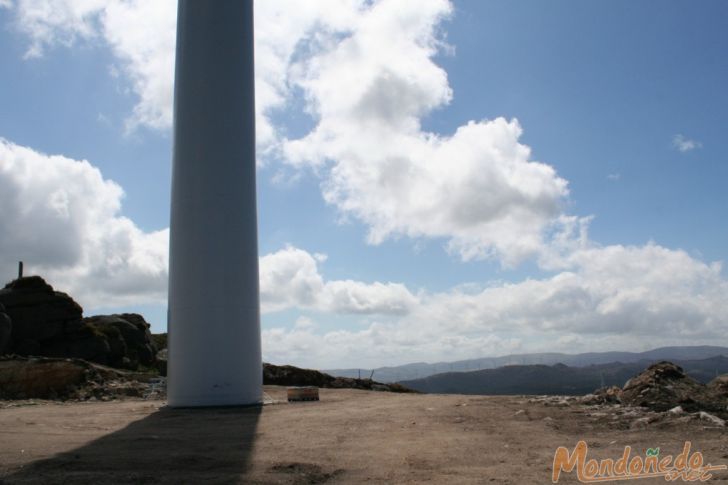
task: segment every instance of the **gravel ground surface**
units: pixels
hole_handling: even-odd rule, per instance
[[[557,446],[573,449],[579,439],[588,442],[590,458],[620,458],[626,444],[643,457],[647,448],[660,447],[662,454],[678,455],[687,439],[711,464],[728,464],[728,427],[697,413],[659,413],[618,405],[585,405],[576,398],[505,396],[417,395],[367,391],[322,389],[320,402],[285,403],[285,387],[265,386],[270,405],[248,408],[168,409],[164,401],[133,399],[105,402],[0,401],[0,483],[74,484],[79,483],[254,483],[306,484],[329,483],[478,483],[537,484],[551,483],[552,464]],[[716,472],[710,483],[728,483],[728,471]],[[558,483],[578,483],[573,472],[562,475]],[[666,483],[663,478],[629,480],[633,483]]]

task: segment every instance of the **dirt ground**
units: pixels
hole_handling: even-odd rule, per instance
[[[168,409],[163,401],[128,400],[111,402],[0,402],[0,484],[139,483],[247,483],[313,484],[318,483],[461,483],[550,484],[554,451],[559,445],[572,449],[580,439],[589,445],[589,457],[618,459],[627,444],[644,457],[645,449],[659,446],[664,454],[678,455],[687,439],[712,464],[728,464],[728,430],[697,419],[654,419],[629,409],[586,406],[577,403],[515,396],[501,397],[447,395],[416,395],[366,391],[321,389],[321,402],[284,403],[285,388],[266,386],[266,394],[276,402],[261,407],[190,409]],[[728,471],[716,472],[710,483],[728,483]],[[559,483],[578,483],[573,472],[560,477]],[[661,479],[640,479],[637,483],[666,483]]]

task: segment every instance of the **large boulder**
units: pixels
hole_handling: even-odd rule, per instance
[[[154,365],[158,350],[150,332],[150,326],[140,314],[114,314],[89,317],[82,320],[86,325],[105,336],[109,344],[109,365],[134,369],[140,365],[148,367]]]
[[[94,362],[107,365],[113,365],[110,358],[110,345],[106,335],[94,328],[80,321],[79,325],[72,330],[57,337],[43,342],[39,350],[33,355],[38,355],[61,358],[74,358],[83,359]],[[20,355],[27,355],[24,352]]]
[[[64,293],[56,291],[39,276],[31,276],[17,279],[6,285],[0,292],[0,304],[4,304],[5,310],[12,323],[10,350],[17,353],[27,355],[41,352],[42,343],[59,337],[79,327],[81,323],[82,309],[71,297]]]
[[[82,308],[67,294],[56,291],[39,276],[17,278],[0,291],[0,304],[5,306],[8,319],[7,323],[0,312],[0,354],[11,353],[22,356],[43,356],[59,358],[79,358],[101,364],[130,369],[154,365],[157,350],[149,330],[150,326],[140,314],[125,314],[82,318]],[[11,329],[9,339],[2,338],[6,329]]]

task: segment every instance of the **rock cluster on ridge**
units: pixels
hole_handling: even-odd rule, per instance
[[[621,399],[623,403],[650,408],[656,411],[666,411],[675,407],[679,406],[687,412],[704,411],[715,411],[723,413],[726,411],[726,403],[713,392],[710,387],[702,384],[686,375],[681,367],[669,362],[660,362],[650,366],[640,374],[628,381],[623,388]]]
[[[718,376],[705,386],[687,375],[681,367],[671,362],[664,361],[652,365],[636,376],[628,380],[622,389],[615,386],[599,389],[580,399],[581,403],[589,405],[624,405],[644,408],[657,412],[669,412],[673,414],[708,412],[713,413],[728,419],[728,374]]]
[[[22,356],[40,356],[66,358],[79,358],[105,365],[130,369],[154,365],[157,350],[150,333],[148,324],[140,315],[128,314],[83,318],[81,306],[65,293],[56,291],[38,275],[16,279],[0,290],[0,301],[5,313],[0,313],[0,354],[14,354]],[[9,336],[2,338],[7,332],[6,328],[10,328]]]

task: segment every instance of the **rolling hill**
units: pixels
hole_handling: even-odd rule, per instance
[[[659,348],[643,352],[622,352],[618,351],[581,353],[581,354],[547,353],[516,354],[497,357],[487,357],[449,362],[426,363],[421,362],[389,367],[381,367],[373,369],[335,369],[322,371],[334,376],[347,377],[369,377],[373,370],[373,378],[381,382],[392,382],[418,379],[441,373],[477,371],[516,365],[541,365],[548,366],[560,363],[574,367],[580,367],[619,362],[624,363],[653,362],[663,360],[676,361],[699,360],[722,355],[728,357],[728,347],[710,346],[675,346]]]
[[[424,393],[493,395],[538,394],[583,395],[605,385],[622,387],[628,379],[638,374],[655,361],[654,359],[644,359],[637,362],[626,363],[618,362],[603,364],[595,364],[582,367],[568,366],[561,363],[553,365],[510,365],[494,369],[466,372],[451,372],[434,375],[419,379],[400,381],[407,387]],[[671,360],[683,368],[687,374],[705,384],[717,375],[728,373],[728,357],[717,356],[708,359],[692,360]]]

